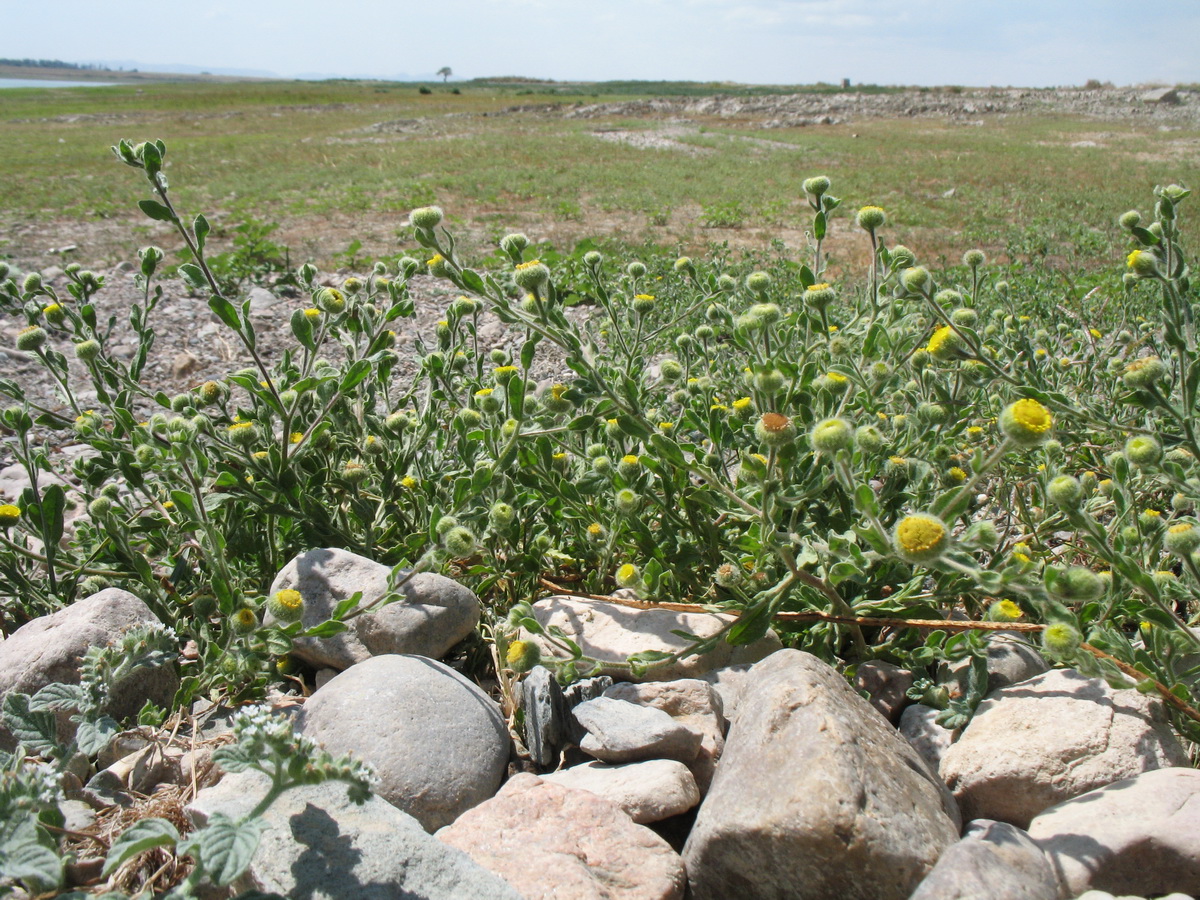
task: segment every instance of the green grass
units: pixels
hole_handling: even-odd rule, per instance
[[[783,88],[640,82],[584,85],[461,82],[421,96],[413,83],[333,82],[153,83],[102,88],[5,90],[0,97],[0,179],[7,187],[0,232],[20,223],[108,219],[125,232],[140,217],[130,197],[132,182],[107,152],[118,139],[163,138],[172,148],[170,175],[185,209],[232,225],[250,216],[281,222],[280,240],[343,245],[354,236],[339,220],[372,221],[378,237],[373,253],[395,252],[395,234],[409,208],[437,201],[459,222],[494,223],[473,229],[476,239],[489,240],[496,229],[525,228],[565,245],[594,233],[626,242],[697,248],[714,239],[761,248],[776,234],[794,247],[803,243],[802,178],[825,172],[847,204],[835,215],[845,217],[866,202],[884,206],[892,217],[885,239],[909,244],[926,258],[956,258],[967,246],[982,245],[993,255],[1046,256],[1070,262],[1111,256],[1120,240],[1112,212],[1137,204],[1155,183],[1197,183],[1200,165],[1194,154],[1180,153],[1200,132],[1054,116],[992,118],[974,129],[935,119],[869,120],[836,126],[763,130],[752,118],[697,120],[672,149],[645,149],[593,137],[597,129],[655,130],[661,123],[644,118],[570,119],[527,106],[573,106],[570,92],[586,90],[588,102],[651,95],[780,92]],[[846,219],[835,223],[829,249],[848,265],[858,265],[862,241],[840,243]],[[705,221],[704,209],[736,209],[745,213],[726,229]],[[413,119],[405,131],[372,132],[369,125]],[[0,252],[19,258],[30,249],[8,242]],[[1102,148],[1071,147],[1080,140],[1096,140]]]

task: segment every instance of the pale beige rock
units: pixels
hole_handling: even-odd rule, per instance
[[[529,900],[683,900],[685,877],[681,859],[662,838],[644,826],[635,824],[618,806],[587,791],[570,789],[526,773],[511,778],[496,796],[463,814],[454,824],[438,831],[436,836],[446,844],[464,851],[478,864],[502,877]]]
[[[948,846],[959,838],[959,823],[953,798],[916,752],[834,669],[810,654],[785,649],[755,666],[743,690],[738,717],[730,728],[722,761],[684,850],[692,900],[842,900],[846,898],[905,900]]]
[[[551,596],[533,604],[534,616],[543,627],[556,626],[562,628],[569,638],[580,644],[584,654],[604,662],[620,663],[636,652],[650,650],[678,652],[690,643],[671,632],[678,629],[704,638],[715,633],[730,622],[731,616],[712,613],[688,613],[662,609],[639,609],[612,603],[565,596]],[[639,681],[659,681],[696,677],[711,670],[739,663],[758,661],[781,647],[779,639],[772,631],[750,645],[735,647],[721,641],[712,651],[651,670],[643,678],[632,678],[627,668],[604,666],[595,674],[607,674],[619,679]],[[552,648],[538,637],[523,633],[522,639],[536,641],[545,656],[554,656]]]
[[[106,646],[117,640],[124,629],[137,624],[158,622],[157,617],[141,599],[122,589],[107,588],[54,613],[31,620],[11,634],[0,646],[0,700],[11,691],[32,695],[53,682],[79,684],[81,659],[91,646]],[[148,699],[160,706],[169,707],[179,683],[174,665],[137,669],[113,688],[106,711],[119,720],[135,716]],[[70,722],[71,711],[61,711],[57,714],[60,737],[67,738],[74,733],[74,724]],[[11,732],[0,720],[0,749],[11,751],[17,743]]]
[[[944,754],[939,772],[956,795],[965,818],[992,818],[1024,827],[1042,810],[1096,788],[1149,770],[1188,764],[1186,752],[1165,719],[1160,701],[1131,690],[1114,690],[1101,679],[1090,679],[1072,669],[1054,670],[992,693],[979,707],[963,734]]]
[[[899,733],[908,740],[927,762],[933,771],[939,770],[942,757],[959,735],[958,730],[950,730],[939,724],[936,720],[941,711],[922,704],[913,704],[905,709],[901,715],[898,727]]]
[[[1200,771],[1190,768],[1161,768],[1119,781],[1076,797],[1043,812],[1029,825],[1029,833],[1051,859],[1066,897],[1092,889],[1151,897],[1175,891],[1200,896]]]
[[[617,805],[639,824],[655,822],[687,811],[700,802],[700,794],[693,776],[686,765],[676,760],[657,759],[617,765],[592,762],[541,776],[543,780],[569,788],[588,791]]]
[[[714,775],[725,741],[726,722],[723,714],[721,697],[710,683],[696,679],[681,679],[667,682],[619,683],[606,690],[604,696],[658,709],[670,715],[673,719],[701,736],[700,749],[695,759],[687,764],[701,793],[706,793]]]

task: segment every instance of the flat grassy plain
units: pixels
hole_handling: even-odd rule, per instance
[[[49,248],[75,243],[84,262],[116,262],[150,241],[173,247],[169,231],[142,218],[134,203],[145,195],[141,178],[118,165],[107,148],[122,138],[166,141],[171,185],[185,213],[205,212],[221,234],[249,219],[280,223],[274,239],[291,247],[294,260],[330,265],[356,239],[360,258],[392,256],[412,246],[404,226],[410,208],[437,202],[478,251],[508,230],[519,229],[568,250],[582,239],[701,252],[712,243],[762,250],[779,238],[794,253],[803,250],[806,204],[799,184],[807,175],[828,174],[843,200],[827,243],[835,268],[865,265],[866,242],[848,226],[855,209],[870,202],[888,210],[887,242],[904,242],[929,262],[954,261],[969,247],[981,246],[997,261],[1042,257],[1071,268],[1109,262],[1125,247],[1115,216],[1144,202],[1154,184],[1200,182],[1200,130],[1057,114],[980,116],[976,122],[928,117],[866,118],[827,125],[764,128],[761,115],[649,116],[615,109],[601,115],[579,114],[581,106],[661,96],[759,96],[803,89],[663,84],[565,85],[504,82],[419,86],[410,83],[326,82],[149,83],[78,89],[12,89],[0,93],[0,254],[36,266]]]

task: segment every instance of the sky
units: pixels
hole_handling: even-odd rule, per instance
[[[167,64],[268,73],[284,77],[429,77],[446,66],[459,78],[513,75],[565,81],[638,80],[728,81],[755,84],[802,84],[850,79],[853,83],[1035,87],[1082,84],[1091,78],[1120,84],[1200,82],[1200,0],[1159,0],[1134,4],[1126,0],[619,0],[185,0],[0,0],[0,57],[98,61],[145,69]]]

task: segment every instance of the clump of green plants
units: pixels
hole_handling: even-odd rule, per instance
[[[548,586],[601,596],[623,587],[645,603],[665,601],[735,614],[724,630],[675,654],[639,653],[624,664],[636,675],[723,642],[749,643],[774,628],[786,642],[843,666],[884,658],[918,671],[917,694],[953,726],[967,722],[986,685],[986,634],[1018,631],[1056,661],[1161,695],[1186,735],[1200,735],[1194,690],[1200,662],[1196,504],[1198,498],[1194,298],[1178,219],[1189,192],[1173,185],[1156,189],[1153,217],[1122,216],[1130,247],[1125,276],[1096,287],[1106,306],[1106,326],[1055,315],[997,273],[978,249],[941,271],[889,240],[886,210],[864,204],[853,219],[872,261],[860,281],[831,278],[824,246],[840,200],[822,175],[800,185],[811,215],[807,246],[753,269],[723,256],[631,259],[589,248],[569,257],[542,254],[522,233],[505,234],[489,267],[472,268],[437,206],[412,211],[412,236],[422,255],[385,260],[330,287],[306,264],[294,276],[309,304],[290,319],[295,345],[277,359],[262,358],[247,304],[212,272],[207,218],[178,211],[162,174],[165,145],[151,141],[113,148],[150,190],[142,212],[175,228],[191,257],[179,267],[254,364],[172,397],[143,383],[163,252],[149,247],[140,254],[143,299],[129,313],[142,347],[131,361],[113,355],[91,301],[103,280],[76,268],[66,297],[33,278],[0,281],[3,309],[27,321],[17,345],[41,359],[60,387],[62,408],[38,407],[12,380],[0,381],[7,439],[30,474],[53,470],[52,435],[70,434],[95,452],[73,464],[90,514],[63,543],[61,490],[32,487],[0,516],[5,630],[108,584],[134,591],[199,652],[180,695],[253,696],[279,675],[278,666],[297,634],[335,634],[358,609],[353,598],[317,629],[265,623],[266,588],[288,558],[316,546],[344,547],[406,572],[441,569],[475,588],[490,611],[487,633],[510,676],[538,660],[567,681],[597,668],[563,633],[547,633],[538,652],[520,631],[542,632],[528,603]],[[410,289],[418,275],[441,279],[456,289],[413,378],[398,377],[395,332],[414,311]],[[514,351],[480,349],[482,317],[497,316],[517,338]],[[939,663],[970,658],[968,689],[953,695],[935,679]],[[531,373],[545,357],[560,360],[557,377],[539,385]],[[79,373],[97,399],[80,402]]]

